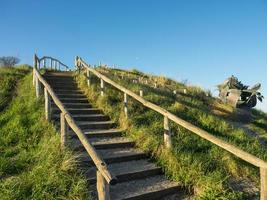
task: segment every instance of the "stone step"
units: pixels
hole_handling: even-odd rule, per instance
[[[129,148],[134,147],[135,143],[132,141],[124,137],[102,137],[98,138],[94,137],[96,138],[89,138],[89,140],[93,146],[97,149],[104,149],[121,148]],[[78,138],[76,136],[75,140],[74,138],[69,140],[68,143],[70,144],[68,144],[70,148],[76,151],[80,151],[85,150],[84,147]]]
[[[63,103],[66,108],[92,108],[92,105],[88,103]],[[57,107],[57,105],[53,103],[52,104],[51,103],[52,107]]]
[[[130,161],[135,160],[143,159],[148,157],[148,155],[143,152],[140,151],[133,148],[115,148],[113,149],[109,149],[97,150],[97,152],[104,160],[107,164],[114,163]],[[90,165],[94,165],[93,162],[86,151],[82,151],[79,155],[78,159],[80,162],[85,164],[86,166]]]
[[[59,98],[62,103],[89,103],[87,98]]]
[[[102,114],[102,111],[100,109],[94,108],[68,108],[70,109],[66,109],[71,113],[69,114],[88,114],[86,115],[93,114]],[[53,115],[54,114],[58,114],[61,113],[60,109],[56,108],[52,110]]]
[[[155,164],[144,159],[133,161],[132,161],[116,163],[108,165],[108,169],[118,178],[118,183],[129,181],[146,178],[149,177],[157,175],[162,174],[162,172],[161,168],[155,165]],[[96,167],[90,167],[89,169],[87,168],[84,169],[86,176],[88,179],[89,184],[95,184],[96,182]]]
[[[158,175],[151,177],[127,182],[119,183],[110,187],[110,198],[113,200],[144,200],[165,199],[163,198],[169,195],[182,193],[181,188],[177,183],[168,180],[162,175]]]

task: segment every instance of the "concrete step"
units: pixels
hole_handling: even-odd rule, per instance
[[[61,90],[59,91],[64,90],[75,90],[79,88],[75,85],[51,85],[52,88],[54,88],[52,89],[56,91]]]
[[[85,98],[87,97],[83,94],[74,94],[68,93],[70,94],[58,94],[56,95],[60,98]]]
[[[52,86],[56,86],[69,85],[67,86],[72,85],[77,86],[77,83],[74,81],[67,81],[61,80],[63,81],[57,80],[47,80],[48,83]]]
[[[148,157],[148,155],[143,152],[140,151],[133,148],[116,148],[112,149],[108,149],[98,150],[97,151],[102,158],[104,159],[107,164],[114,163],[130,161],[135,160],[143,159]],[[90,165],[94,165],[93,162],[86,151],[84,151],[80,153],[78,159],[79,161],[87,166]]]
[[[102,114],[102,111],[100,109],[94,108],[68,108],[70,109],[66,109],[71,113],[69,114],[84,114],[88,115],[93,114]],[[59,114],[61,111],[57,108],[55,109],[53,109],[52,112],[54,114]]]
[[[64,103],[64,106],[67,108],[92,108],[92,105],[88,103]],[[56,104],[52,103],[52,105],[51,103],[52,107],[57,107]]]
[[[93,138],[110,137],[118,137],[123,135],[124,130],[120,129],[113,128],[115,129],[89,129],[83,130],[84,134],[86,134],[87,138]],[[77,137],[74,132],[71,132],[73,137]]]
[[[113,128],[115,127],[115,123],[112,121],[89,121],[91,122],[85,121],[77,121],[78,126],[83,130],[86,129],[108,129]]]
[[[134,147],[134,143],[135,144],[132,140],[130,140],[124,137],[100,137],[96,138],[89,138],[89,140],[93,146],[97,149],[104,149],[121,148],[129,148]],[[71,138],[73,139],[69,139],[68,141],[70,148],[71,148],[76,151],[80,151],[85,150],[83,146],[78,138]]]
[[[64,87],[72,88],[76,88],[77,90],[77,84],[76,83],[64,82],[61,83],[60,81],[60,83],[56,82],[51,82],[49,83],[53,89],[54,88],[56,87],[57,88],[66,88]]]
[[[180,186],[176,183],[168,180],[162,175],[159,175],[151,177],[127,182],[119,183],[115,185],[110,187],[110,191],[111,199],[114,200],[147,200],[162,199],[167,196],[169,195],[182,193],[181,190]]]
[[[162,172],[161,168],[155,165],[155,164],[144,159],[133,161],[132,161],[116,163],[108,165],[108,169],[118,178],[118,183],[129,181],[140,179],[142,179],[153,176],[162,174]],[[84,169],[86,176],[88,179],[89,184],[95,184],[96,182],[96,168],[94,167],[90,167],[89,169],[87,168]]]
[[[70,76],[49,76],[51,75],[47,76],[49,75],[43,77],[48,81],[74,81],[72,82],[76,81],[74,79],[74,77]]]
[[[62,103],[88,103],[88,99],[86,98],[59,98]]]
[[[56,94],[84,94],[82,90],[77,89],[73,90],[67,90],[69,89],[65,90],[59,89],[60,90],[55,90],[55,88],[53,88]]]
[[[74,73],[72,72],[48,72],[46,73],[45,73],[44,77],[49,77],[47,78],[51,77],[54,78],[69,77],[73,78]]]
[[[102,114],[94,114],[84,115],[74,114],[76,115],[72,115],[72,116],[76,122],[83,121],[107,121],[111,119],[106,115]],[[55,121],[59,121],[60,117],[60,115],[58,114],[54,114],[52,118]]]

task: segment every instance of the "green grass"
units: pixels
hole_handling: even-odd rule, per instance
[[[0,115],[0,195],[1,199],[90,199],[87,183],[85,178],[77,168],[75,158],[72,152],[68,150],[64,151],[60,151],[60,135],[52,124],[47,122],[44,118],[44,104],[43,99],[36,100],[32,83],[32,74],[29,74],[18,83],[16,95],[13,99],[8,108]]]
[[[20,66],[10,68],[2,67],[0,69],[0,111],[2,111],[6,108],[12,97],[15,90],[16,85],[18,81],[28,73],[29,73],[30,69],[31,68],[27,65],[18,65]]]
[[[230,184],[234,181],[246,180],[259,187],[259,170],[256,168],[238,159],[229,153],[175,124],[171,123],[173,146],[171,151],[166,150],[163,145],[163,117],[157,113],[144,107],[130,98],[129,105],[129,118],[127,121],[123,114],[123,94],[111,88],[107,85],[105,89],[105,97],[100,97],[100,81],[95,77],[93,77],[91,87],[88,88],[84,76],[77,76],[77,80],[80,86],[86,93],[89,99],[97,106],[101,108],[123,127],[127,127],[127,135],[136,141],[139,148],[146,152],[149,152],[155,160],[164,170],[169,178],[178,182],[198,199],[252,199],[252,194],[241,191],[237,191],[234,186]],[[242,129],[235,129],[231,124],[223,119],[232,115],[233,109],[223,104],[199,88],[185,85],[163,77],[150,76],[136,71],[133,73],[120,70],[96,68],[118,83],[135,92],[138,93],[141,88],[144,92],[144,98],[168,110],[178,116],[200,127],[214,135],[266,161],[267,161],[266,149],[261,145],[257,138],[248,136]],[[154,88],[148,85],[140,83],[133,83],[131,79],[136,78],[136,74],[158,83],[158,88]],[[124,73],[123,79],[118,78],[118,73]],[[182,89],[187,87],[187,94],[183,94]],[[172,94],[174,89],[177,90],[177,95]],[[117,76],[114,75],[116,70]]]

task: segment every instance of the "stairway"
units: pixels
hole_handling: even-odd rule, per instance
[[[177,183],[167,180],[164,176],[160,167],[151,162],[148,155],[134,148],[134,142],[122,136],[124,131],[116,128],[116,124],[106,115],[100,109],[92,107],[87,98],[82,91],[78,89],[71,72],[46,72],[44,76],[47,81],[51,86],[59,98],[66,107],[81,128],[108,165],[110,170],[117,176],[119,182],[115,185],[110,187],[110,192],[111,200],[128,199],[128,200],[143,199],[157,199],[170,200],[183,199],[184,194]],[[85,172],[91,188],[95,188],[96,180],[96,170],[91,159],[74,133],[70,131],[68,141],[68,146],[79,153],[79,159],[82,168]],[[52,102],[52,107],[53,111],[52,118],[55,122],[59,122],[59,118],[60,110]],[[92,192],[95,199],[95,192]]]

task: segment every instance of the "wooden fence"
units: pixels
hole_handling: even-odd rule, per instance
[[[127,108],[128,96],[132,98],[140,103],[144,106],[153,110],[163,115],[164,119],[163,123],[164,131],[163,135],[166,148],[172,148],[171,135],[169,125],[169,120],[170,120],[190,131],[195,134],[205,139],[227,151],[231,153],[241,159],[259,168],[260,170],[260,200],[267,200],[267,162],[264,161],[256,157],[251,154],[244,151],[216,137],[204,130],[180,118],[157,105],[154,104],[144,99],[142,96],[138,95],[122,86],[113,81],[99,72],[83,61],[80,57],[76,57],[75,61],[75,65],[80,72],[82,68],[86,70],[86,76],[88,80],[88,84],[90,84],[91,73],[100,79],[101,95],[104,95],[104,87],[105,83],[109,84],[123,93],[124,93],[124,97],[123,101],[124,105],[124,111],[127,118],[128,116],[128,110]]]
[[[67,110],[63,104],[59,99],[51,87],[43,77],[39,71],[42,67],[48,69],[53,69],[60,70],[60,67],[56,68],[53,67],[53,62],[57,61],[62,66],[64,66],[65,70],[69,70],[68,66],[51,57],[46,57],[39,58],[34,54],[33,77],[33,84],[35,85],[37,98],[39,98],[44,90],[45,104],[45,111],[46,119],[49,120],[51,119],[52,110],[51,105],[51,101],[53,101],[61,111],[60,116],[60,121],[61,143],[62,149],[64,149],[68,132],[68,125],[78,137],[84,147],[94,163],[97,169],[97,186],[98,196],[99,200],[109,200],[109,186],[117,183],[117,178],[109,170],[107,165],[101,157],[97,152],[86,136],[77,124],[71,115]],[[50,59],[51,66],[47,67],[47,59]]]

